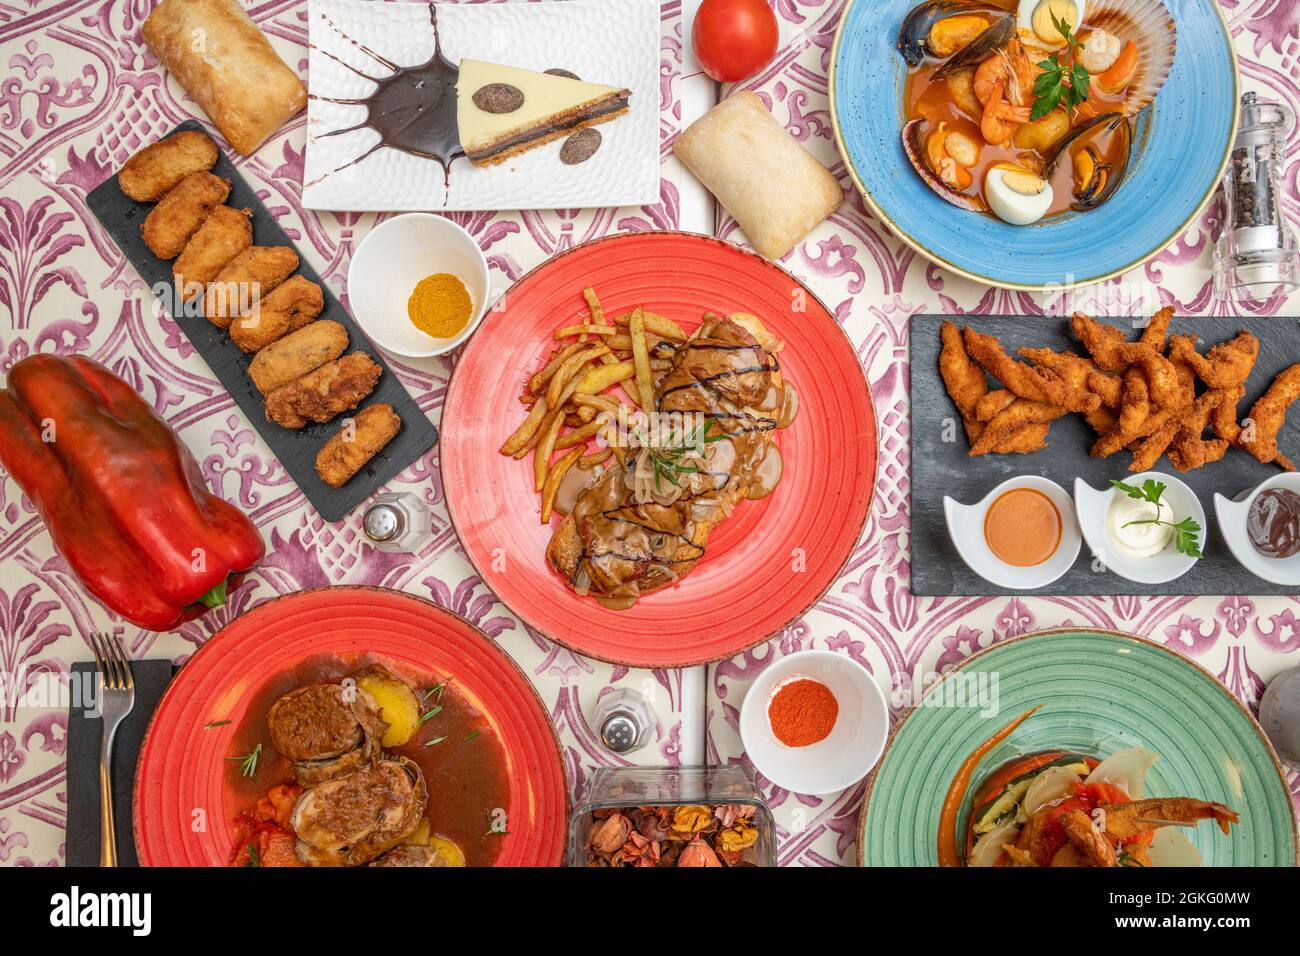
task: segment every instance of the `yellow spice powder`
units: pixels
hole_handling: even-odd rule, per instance
[[[439,273],[427,276],[418,282],[408,300],[408,315],[414,325],[429,336],[437,338],[452,338],[464,329],[471,317],[473,306],[469,293],[461,280],[453,274]]]

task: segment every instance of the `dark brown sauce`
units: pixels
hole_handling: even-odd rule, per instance
[[[323,654],[269,680],[254,696],[232,738],[231,757],[242,757],[261,745],[261,753],[253,778],[241,776],[239,759],[228,761],[226,787],[233,806],[248,811],[273,786],[294,781],[290,762],[273,749],[266,718],[274,702],[285,693],[307,684],[336,682],[372,663],[381,663],[409,681],[422,694],[445,680],[445,687],[436,701],[443,709],[423,723],[409,743],[387,751],[409,757],[423,771],[429,794],[427,817],[432,832],[456,842],[464,852],[467,866],[490,866],[500,853],[502,836],[493,831],[493,812],[504,809],[508,831],[510,793],[504,749],[490,722],[455,689],[455,679],[416,672],[366,654],[347,660]],[[434,696],[423,706],[434,708]],[[442,736],[442,742],[425,746]]]
[[[430,2],[429,9],[435,44],[434,52],[428,61],[413,66],[399,67],[350,37],[323,13],[322,17],[338,33],[379,64],[392,72],[383,78],[365,74],[324,50],[320,52],[361,76],[376,83],[376,88],[368,96],[358,99],[330,98],[312,94],[314,99],[346,105],[364,106],[367,110],[366,121],[318,135],[333,136],[369,127],[381,138],[363,153],[325,176],[356,164],[378,150],[387,147],[437,161],[443,167],[445,184],[450,185],[450,165],[454,159],[465,155],[459,136],[456,87],[460,69],[442,54],[435,6]]]
[[[1253,546],[1263,557],[1275,559],[1289,558],[1300,552],[1300,496],[1291,490],[1274,488],[1266,490],[1257,495],[1248,512],[1247,525],[1248,535]]]

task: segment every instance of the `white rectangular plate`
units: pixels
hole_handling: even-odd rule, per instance
[[[374,84],[330,56],[374,77],[389,72],[360,48],[366,47],[401,67],[427,62],[434,50],[434,33],[428,3],[383,3],[372,0],[309,0],[309,99],[303,201],[307,208],[347,210],[483,210],[603,207],[656,204],[659,200],[659,0],[566,0],[562,2],[442,3],[435,5],[443,54],[454,64],[467,57],[540,71],[561,67],[588,81],[630,89],[629,112],[600,126],[604,142],[589,160],[570,167],[559,162],[560,139],[492,166],[475,167],[462,157],[451,162],[449,189],[438,162],[386,147],[348,166],[380,138],[371,127],[329,137],[321,134],[364,122],[367,109],[324,99],[360,99],[372,92]]]

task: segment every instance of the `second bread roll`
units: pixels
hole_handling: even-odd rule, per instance
[[[780,125],[757,95],[745,90],[728,97],[685,130],[674,144],[674,153],[734,218],[756,250],[770,259],[779,259],[838,207],[844,194],[836,178]]]

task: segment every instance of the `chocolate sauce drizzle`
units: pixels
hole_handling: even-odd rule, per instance
[[[460,69],[442,54],[435,6],[429,2],[430,21],[434,36],[434,51],[426,62],[412,66],[400,67],[348,35],[323,12],[320,16],[332,29],[375,62],[391,72],[384,76],[371,76],[318,46],[314,48],[359,76],[375,83],[377,87],[364,98],[333,98],[310,94],[311,98],[336,104],[364,106],[367,110],[367,119],[352,126],[319,134],[324,138],[367,128],[379,133],[379,140],[360,155],[321,177],[316,182],[358,163],[382,148],[390,148],[437,161],[443,169],[446,194],[450,188],[450,168],[453,160],[465,155],[459,136],[456,87]]]

